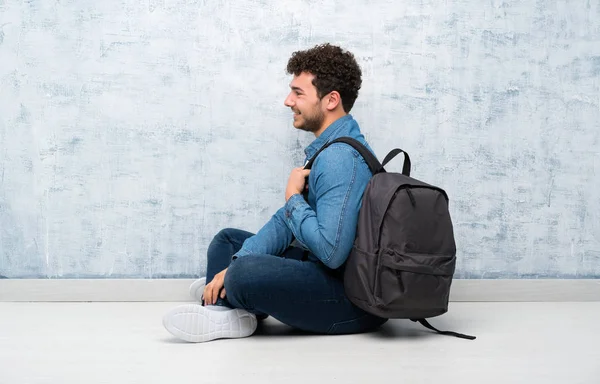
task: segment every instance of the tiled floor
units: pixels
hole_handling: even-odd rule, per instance
[[[476,335],[478,340],[470,341],[435,334],[407,320],[391,320],[376,333],[342,336],[314,336],[297,332],[270,318],[265,321],[254,336],[244,339],[214,341],[202,344],[189,344],[176,341],[161,326],[162,315],[175,303],[0,303],[0,384],[75,383],[245,383],[503,383],[541,383],[600,384],[600,302],[585,303],[451,303],[450,313],[430,321],[438,327]]]

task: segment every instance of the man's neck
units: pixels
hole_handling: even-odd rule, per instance
[[[330,114],[324,121],[321,127],[318,131],[314,132],[316,138],[318,138],[332,123],[336,121],[340,118],[346,116],[347,114],[342,110],[341,112]]]

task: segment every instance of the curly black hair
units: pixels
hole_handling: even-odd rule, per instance
[[[361,70],[352,53],[347,51],[342,50],[342,48],[327,43],[327,44],[318,45],[308,50],[294,52],[288,62],[287,67],[287,72],[298,76],[303,72],[307,72],[315,76],[313,83],[317,90],[317,94],[320,99],[334,90],[340,93],[343,108],[346,113],[350,112],[358,95],[358,92],[361,87]]]

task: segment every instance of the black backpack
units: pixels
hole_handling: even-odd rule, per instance
[[[400,149],[394,149],[387,155],[382,163],[364,146],[356,140],[348,137],[341,137],[325,145],[305,164],[305,169],[310,169],[318,154],[328,146],[338,142],[349,144],[357,150],[365,160],[373,175],[365,189],[359,214],[356,237],[352,250],[344,266],[343,276],[346,295],[352,303],[367,312],[380,317],[409,319],[439,333],[471,340],[475,337],[448,331],[438,331],[424,319],[441,315],[447,312],[450,290],[456,262],[456,249],[452,224],[448,208],[448,196],[444,190],[410,177],[411,162],[408,154]],[[404,153],[405,157],[402,173],[387,173],[383,167],[399,153]]]

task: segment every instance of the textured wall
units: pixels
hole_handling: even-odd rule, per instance
[[[378,1],[357,0],[331,1],[206,1],[130,0],[72,1],[0,0],[0,274],[9,277],[163,277],[204,275],[208,242],[221,227],[230,226],[256,231],[284,201],[284,188],[290,168],[301,164],[303,147],[314,138],[293,129],[290,112],[282,105],[290,82],[284,68],[291,52],[329,41],[354,51],[364,71],[364,85],[353,114],[381,158],[396,145],[412,153],[415,177],[444,187],[449,192],[458,248],[458,277],[470,278],[533,277],[600,277],[600,5],[598,0],[576,2],[546,0]]]

